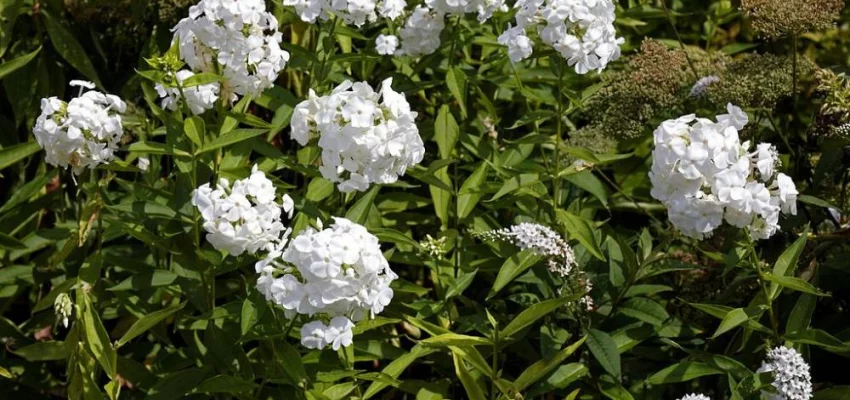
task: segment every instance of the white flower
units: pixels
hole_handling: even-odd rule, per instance
[[[365,82],[344,82],[334,89],[330,95],[319,97],[311,91],[308,99],[296,106],[291,122],[291,137],[303,146],[312,138],[318,138],[322,163],[319,169],[324,178],[337,183],[341,192],[364,191],[373,183],[387,184],[395,182],[408,168],[420,162],[424,155],[424,146],[414,121],[418,113],[412,111],[403,94],[393,91],[391,87],[392,78],[383,81],[380,92],[376,92]]]
[[[183,19],[172,29],[175,33],[174,39],[178,43],[181,57],[194,72],[219,72],[223,77],[221,96],[233,101],[232,94],[257,96],[272,85],[289,59],[289,53],[281,49],[282,34],[278,30],[278,22],[272,13],[266,11],[264,0],[203,0],[189,9],[189,17]]]
[[[303,325],[301,329],[301,342],[303,346],[309,349],[320,349],[326,346],[327,342],[325,338],[328,327],[320,321],[312,321]]]
[[[812,387],[809,366],[800,354],[795,350],[791,348],[780,346],[769,351],[766,359],[756,373],[769,372],[774,372],[774,379],[772,385],[775,389],[777,393],[775,394],[763,392],[762,398],[770,400],[809,400],[812,396]]]
[[[508,11],[503,0],[425,0],[426,6],[431,9],[442,15],[461,15],[474,12],[478,14],[478,21],[481,23],[485,22],[492,16],[495,11]]]
[[[698,394],[694,393],[695,394],[687,394],[679,399],[680,400],[711,400],[709,397],[702,394]]]
[[[282,5],[294,7],[296,12],[304,22],[315,23],[318,18],[326,22],[332,14],[340,18],[347,24],[353,24],[360,27],[367,22],[372,22],[376,21],[377,17],[376,11],[377,7],[375,0],[284,0]],[[390,5],[390,8],[399,7],[398,3]],[[394,14],[394,10],[387,10],[388,13]],[[401,6],[402,10],[404,6],[402,2]]]
[[[515,27],[510,27],[498,37],[498,43],[508,47],[508,54],[511,61],[515,63],[529,57],[533,52],[531,40],[526,35],[525,30],[519,26]]]
[[[406,5],[405,0],[383,0],[379,5],[378,11],[381,16],[389,19],[394,21],[398,18],[404,13],[404,9]]]
[[[717,122],[689,115],[663,122],[654,133],[653,161],[649,176],[652,184],[651,195],[667,207],[669,220],[684,234],[697,239],[708,237],[725,221],[734,226],[747,229],[753,239],[767,239],[778,231],[779,212],[795,213],[797,192],[792,181],[786,175],[774,173],[779,161],[774,147],[765,143],[759,144],[755,152],[749,153],[749,142],[741,143],[737,132],[747,123],[747,114],[731,103],[727,107],[728,114],[718,115]]]
[[[332,318],[325,334],[325,340],[332,346],[333,350],[339,350],[340,347],[346,347],[352,345],[353,337],[352,329],[355,325],[346,317],[337,316],[337,317]]]
[[[183,93],[185,94],[187,105],[193,114],[198,115],[214,107],[216,102],[219,98],[220,86],[218,82],[211,83],[182,88]],[[162,100],[162,107],[173,111],[179,108],[181,99],[180,90],[176,85],[168,87],[160,83],[156,83],[155,89]],[[192,71],[186,70],[182,70],[175,73],[175,78],[180,85],[190,77],[195,75]],[[231,102],[236,98],[230,98]]]
[[[776,166],[781,165],[776,147],[768,143],[761,143],[757,145],[757,150],[752,154],[753,162],[755,162],[757,168],[760,173],[762,178],[766,180],[770,179],[774,174]]]
[[[217,249],[233,255],[239,255],[245,252],[254,253],[260,250],[274,252],[286,242],[289,232],[280,221],[282,206],[276,203],[277,194],[272,182],[254,165],[251,176],[245,179],[235,181],[232,186],[222,177],[214,190],[208,183],[200,186],[192,194],[192,205],[198,208],[204,221],[203,226],[207,233],[207,241]],[[285,194],[282,201],[284,210],[291,216],[293,201]]]
[[[625,42],[623,38],[618,38],[613,24],[615,19],[615,6],[611,0],[518,0],[515,5],[518,10],[515,16],[516,28],[511,28],[499,37],[500,43],[509,47],[509,55],[513,63],[526,58],[531,55],[532,47],[525,31],[530,30],[535,31],[542,42],[556,50],[579,75],[593,70],[600,71],[606,68],[608,63],[620,57],[620,45]]]
[[[395,52],[398,45],[398,38],[393,35],[386,35],[380,34],[376,39],[376,50],[378,54],[385,55],[391,55]]]
[[[146,157],[139,157],[137,160],[137,164],[138,168],[142,171],[146,171],[149,169],[150,165],[150,159]]]
[[[257,287],[268,299],[282,308],[289,319],[298,314],[323,317],[330,321],[329,326],[318,320],[307,324],[302,329],[302,344],[309,348],[321,348],[329,344],[335,349],[352,344],[352,321],[358,321],[379,314],[392,300],[394,294],[389,284],[398,277],[390,268],[380,249],[379,240],[362,226],[342,218],[335,218],[331,226],[320,231],[308,228],[293,239],[282,252],[273,252],[255,265],[259,275]]]
[[[573,250],[560,235],[548,227],[534,223],[521,223],[507,228],[475,234],[485,240],[499,240],[509,242],[524,250],[531,250],[535,253],[548,259],[548,265],[550,270],[557,275],[567,277],[576,263]]]
[[[443,14],[434,11],[426,7],[419,5],[413,11],[405,22],[398,35],[402,44],[398,54],[414,57],[430,54],[437,50],[440,45],[440,34],[445,27]]]
[[[86,168],[94,168],[101,164],[107,164],[114,158],[114,154],[123,138],[122,114],[126,109],[126,105],[120,98],[92,90],[84,91],[95,86],[91,83],[83,81],[71,81],[72,86],[80,86],[79,95],[66,103],[55,97],[45,98],[41,100],[41,113],[34,125],[33,132],[39,145],[47,151],[45,159],[48,164],[64,168],[72,167],[74,174],[80,174]]]

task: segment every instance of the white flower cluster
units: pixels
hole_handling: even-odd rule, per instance
[[[809,400],[812,396],[812,387],[809,366],[800,354],[794,349],[781,346],[769,351],[766,359],[756,373],[769,372],[774,372],[774,379],[772,384],[777,392],[776,394],[764,393],[767,400]]]
[[[289,53],[280,48],[282,36],[278,29],[278,22],[272,14],[266,11],[264,0],[203,0],[189,9],[189,17],[182,19],[173,29],[182,60],[194,71],[220,73],[223,77],[222,96],[231,97],[230,93],[257,96],[272,85],[289,59]]]
[[[332,14],[342,19],[344,23],[360,27],[367,23],[374,22],[380,17],[395,21],[406,16],[398,35],[379,35],[374,46],[380,55],[404,55],[416,57],[433,53],[440,47],[440,35],[445,26],[445,15],[460,15],[475,12],[480,23],[486,22],[497,11],[507,11],[504,0],[425,0],[423,4],[416,5],[411,11],[406,11],[407,1],[401,0],[283,0],[283,5],[293,7],[303,22],[314,23],[318,20],[327,21]]]
[[[754,240],[768,238],[779,230],[779,213],[796,214],[796,198],[798,193],[791,178],[774,170],[780,162],[775,148],[763,142],[750,154],[750,142],[740,143],[738,132],[748,121],[747,113],[730,103],[727,107],[728,114],[718,115],[717,122],[689,115],[663,122],[654,133],[653,163],[649,175],[652,185],[651,195],[667,207],[669,220],[685,235],[698,239],[707,237],[726,220],[731,225],[747,229]]]
[[[110,162],[123,137],[122,114],[126,109],[126,104],[116,96],[102,93],[94,90],[84,91],[96,87],[93,83],[81,81],[71,81],[70,86],[80,86],[80,94],[67,103],[55,97],[41,99],[41,113],[34,125],[33,132],[39,145],[46,150],[46,163],[63,168],[72,167],[74,174],[81,174],[85,168],[94,168],[101,164],[106,164]]]
[[[516,26],[510,27],[498,38],[499,43],[508,47],[509,56],[512,62],[518,62],[532,55],[533,41],[527,36],[529,32],[535,33],[541,41],[555,49],[579,75],[593,70],[602,71],[609,62],[620,57],[620,46],[625,39],[616,37],[616,31],[613,24],[615,19],[615,6],[611,0],[518,0],[514,7],[518,9],[515,16]]]
[[[294,201],[287,195],[283,195],[282,204],[276,202],[277,195],[274,185],[255,164],[250,177],[235,181],[232,186],[227,179],[221,178],[214,190],[208,183],[197,188],[192,195],[191,203],[198,208],[204,220],[203,228],[207,231],[206,239],[215,248],[235,256],[245,252],[254,253],[260,250],[272,251],[285,242],[290,230],[281,223],[281,210],[287,212],[290,219],[294,208]]]
[[[695,394],[687,394],[679,399],[680,400],[711,400],[709,397],[702,394],[697,394],[693,393]]]
[[[297,105],[291,123],[291,137],[302,145],[306,145],[311,138],[318,137],[318,146],[322,149],[320,170],[324,178],[339,183],[338,187],[341,192],[365,191],[371,183],[387,184],[395,182],[399,176],[404,174],[407,168],[420,162],[424,156],[424,146],[414,121],[417,113],[412,111],[403,94],[393,91],[391,87],[392,79],[388,78],[382,83],[380,92],[376,92],[365,82],[352,83],[348,81],[343,82],[327,96],[318,96],[311,90],[308,99]]]
[[[182,88],[182,91],[185,96],[187,105],[193,114],[198,115],[214,107],[216,102],[219,98],[220,86],[218,82],[211,83]],[[161,83],[155,84],[155,89],[162,100],[161,104],[163,108],[174,111],[179,108],[181,99],[180,90],[176,84],[182,85],[187,79],[195,75],[194,71],[182,70],[175,74],[176,85],[172,86],[166,86]],[[235,94],[232,94],[231,101],[235,100]]]
[[[483,23],[490,19],[495,11],[507,11],[504,0],[425,0],[425,4],[430,8],[439,14],[444,15],[462,15],[468,13],[477,13],[478,22]]]
[[[377,18],[376,9],[377,5],[375,0],[283,0],[283,6],[293,6],[303,22],[315,23],[318,18],[326,22],[332,14],[340,18],[347,24],[352,24],[360,27],[367,22],[374,22]]]
[[[426,7],[419,5],[412,12],[399,32],[401,47],[398,51],[399,54],[414,57],[430,54],[437,50],[440,45],[440,34],[445,26],[444,19],[444,15]]]
[[[277,249],[255,265],[258,274],[257,287],[266,297],[284,309],[289,319],[298,314],[313,316],[318,314],[330,319],[330,325],[318,320],[306,324],[301,328],[302,344],[307,348],[318,349],[330,344],[334,349],[351,344],[353,322],[381,313],[394,297],[389,284],[397,278],[383,255],[377,238],[360,225],[343,218],[334,218],[334,223],[328,228],[318,231],[308,228],[293,239],[284,250]]]
[[[573,250],[560,235],[548,227],[534,223],[521,223],[506,228],[475,234],[484,240],[499,240],[511,243],[523,250],[531,250],[535,253],[548,259],[548,267],[554,273],[560,276],[565,277],[569,275],[576,263]]]

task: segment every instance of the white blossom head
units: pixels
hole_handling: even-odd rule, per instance
[[[412,57],[418,57],[430,54],[436,51],[440,45],[440,35],[445,26],[444,19],[444,15],[419,4],[410,14],[398,34],[400,40],[401,46],[398,51],[398,55],[406,55]]]
[[[319,19],[323,21],[329,20],[332,14],[338,17],[345,23],[359,27],[368,22],[373,22],[377,20],[377,15],[376,10],[378,6],[375,0],[283,0],[283,5],[293,7],[303,22],[314,23]]]
[[[276,190],[272,182],[254,165],[250,177],[235,181],[232,186],[227,179],[221,178],[214,189],[208,183],[200,186],[193,192],[191,202],[200,212],[204,222],[203,227],[207,232],[206,239],[216,249],[237,256],[245,252],[255,253],[261,250],[273,252],[285,243],[290,232],[281,221],[282,210],[290,219],[294,208],[293,200],[287,194],[283,195],[281,204],[277,202]]]
[[[728,114],[717,115],[716,122],[691,115],[665,121],[655,130],[652,166],[649,175],[652,184],[651,195],[666,206],[671,223],[687,236],[698,239],[710,236],[724,221],[739,228],[746,228],[753,239],[768,238],[777,232],[780,212],[795,214],[797,191],[791,179],[782,174],[775,174],[775,168],[779,163],[775,148],[768,144],[759,144],[755,152],[749,153],[750,142],[741,143],[737,132],[748,123],[747,113],[730,103],[727,107]]]
[[[173,29],[181,57],[191,69],[197,72],[219,72],[223,77],[221,92],[220,96],[230,99],[232,94],[257,96],[272,85],[289,59],[289,53],[281,49],[282,34],[278,30],[278,22],[272,13],[266,11],[264,0],[203,0],[190,8],[188,17],[181,20]]]
[[[182,91],[186,98],[186,104],[191,112],[195,115],[201,114],[207,110],[214,108],[215,102],[219,99],[220,85],[217,81],[205,84],[188,87],[182,87]],[[176,72],[174,77],[176,81],[173,85],[167,86],[161,83],[155,84],[155,89],[162,100],[161,104],[163,108],[174,111],[180,107],[181,101],[181,88],[177,86],[182,84],[188,79],[196,74],[191,71],[186,69]],[[234,92],[229,100],[234,101],[236,96]]]
[[[573,250],[561,236],[550,228],[540,224],[524,222],[510,227],[476,234],[474,234],[484,240],[498,240],[511,243],[523,250],[531,250],[536,254],[546,258],[550,271],[562,277],[568,277],[576,263]]]
[[[618,38],[614,27],[615,13],[615,6],[612,0],[518,0],[515,5],[517,11],[515,17],[516,26],[508,29],[499,37],[500,44],[507,46],[511,62],[518,62],[532,55],[532,42],[527,34],[533,34],[542,42],[557,51],[578,74],[584,74],[590,71],[603,71],[608,63],[619,58],[621,53],[620,46],[624,41],[623,37]]]
[[[773,372],[774,378],[772,385],[776,391],[776,394],[764,392],[762,397],[768,400],[809,400],[812,396],[812,387],[809,366],[800,354],[792,348],[781,346],[769,351],[765,360],[762,365],[757,371],[758,373],[769,372]]]
[[[707,396],[700,394],[693,393],[691,394],[687,394],[679,399],[680,400],[712,400]]]
[[[391,87],[392,78],[383,81],[379,92],[374,91],[366,82],[343,82],[328,95],[319,97],[311,91],[308,99],[296,106],[291,123],[291,137],[303,146],[314,138],[318,138],[322,163],[320,170],[324,178],[337,183],[341,192],[364,191],[373,183],[386,184],[396,182],[399,175],[403,175],[407,168],[420,162],[424,156],[424,146],[415,123],[417,113],[412,111],[403,94],[395,92]]]
[[[309,348],[321,348],[329,344],[335,349],[351,344],[353,322],[379,314],[391,301],[394,295],[389,283],[398,278],[383,255],[377,238],[360,225],[343,218],[334,218],[334,223],[319,231],[309,228],[299,234],[281,251],[275,252],[256,264],[258,276],[257,287],[267,299],[284,309],[287,317],[291,318],[298,314],[318,318],[302,327],[302,344]]]
[[[80,86],[79,95],[66,103],[56,97],[44,98],[41,102],[41,113],[34,125],[33,132],[39,145],[47,151],[45,159],[48,164],[64,168],[70,167],[75,174],[80,174],[87,168],[93,169],[101,164],[108,164],[112,159],[124,136],[122,121],[122,115],[126,109],[126,105],[120,98],[93,90],[94,84],[83,81],[71,81],[71,86]]]

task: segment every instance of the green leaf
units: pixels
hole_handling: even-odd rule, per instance
[[[515,254],[508,258],[502,265],[487,297],[488,301],[499,292],[508,284],[540,260],[540,257],[535,254],[532,250],[526,250]]]
[[[632,297],[619,306],[619,311],[626,315],[656,326],[662,326],[670,317],[664,307],[654,300],[642,297]]]
[[[793,342],[818,346],[830,351],[838,353],[842,353],[850,351],[850,343],[846,343],[826,332],[818,329],[807,329],[802,331],[785,334],[786,339]]]
[[[193,116],[184,120],[184,131],[189,139],[197,146],[202,146],[206,130],[204,121],[201,117],[197,116]]]
[[[237,143],[254,138],[263,134],[268,133],[268,129],[235,129],[216,138],[205,145],[195,154],[198,155],[212,151]]]
[[[213,83],[220,82],[222,77],[216,74],[207,72],[197,73],[186,79],[181,83],[181,87],[185,89],[186,88]]]
[[[807,329],[809,327],[817,302],[817,296],[805,293],[800,295],[786,322],[785,333],[793,333]]]
[[[704,363],[692,361],[683,361],[669,366],[649,377],[646,382],[654,385],[676,383],[689,381],[704,376],[719,374],[724,373],[713,367]]]
[[[169,373],[160,380],[148,390],[148,395],[144,398],[147,400],[169,400],[183,398],[187,394],[198,386],[210,373],[209,367],[199,368],[192,367],[187,369]]]
[[[481,189],[484,185],[486,181],[488,169],[488,164],[482,162],[464,182],[460,188],[457,200],[457,210],[458,218],[463,219],[471,213],[482,197]]]
[[[45,25],[51,44],[56,51],[70,64],[99,87],[103,87],[92,63],[88,57],[86,51],[68,29],[64,27],[60,21],[55,20],[51,12],[41,8],[40,13],[44,18]]]
[[[486,338],[466,335],[453,333],[445,333],[422,340],[421,343],[425,345],[442,347],[449,346],[464,346],[487,345],[492,345],[492,342]]]
[[[608,398],[614,400],[634,400],[634,397],[630,394],[628,390],[618,383],[613,381],[610,376],[605,375],[600,380],[599,385],[603,395]]]
[[[606,186],[589,170],[585,170],[574,174],[568,175],[563,178],[596,197],[606,208],[608,204],[608,192]]]
[[[540,181],[538,174],[518,174],[506,180],[496,194],[487,201],[490,202],[494,201],[518,189],[532,185]]]
[[[0,79],[25,66],[41,51],[42,47],[38,47],[35,51],[0,64]]]
[[[34,141],[14,145],[0,149],[0,171],[35,153],[41,149],[40,145]]]
[[[723,317],[719,325],[712,338],[715,338],[751,320],[755,320],[762,315],[763,311],[758,309],[747,307],[749,308],[736,308],[729,311]]]
[[[4,233],[0,233],[0,247],[8,250],[25,249],[28,247],[25,244],[11,236]]]
[[[557,213],[558,222],[562,224],[569,234],[571,238],[578,240],[593,256],[602,261],[607,261],[602,252],[589,222],[575,215],[558,208]]]
[[[439,110],[435,122],[435,139],[438,144],[440,159],[450,159],[459,135],[459,130],[457,122],[452,114],[448,105],[442,105]]]
[[[547,300],[537,303],[525,309],[518,315],[506,326],[499,333],[499,338],[509,338],[532,324],[539,319],[560,308],[570,302],[576,300],[573,298],[566,297]]]
[[[587,344],[592,354],[604,369],[619,380],[621,376],[621,365],[620,356],[616,345],[611,336],[604,332],[596,329],[590,329],[587,333]]]
[[[317,202],[321,201],[333,194],[334,190],[334,183],[321,177],[315,177],[310,182],[307,190],[306,199],[310,201]]]
[[[117,368],[117,354],[110,341],[109,337],[91,300],[88,295],[84,295],[83,319],[86,342],[90,351],[109,377],[111,379],[116,378]]]
[[[251,330],[256,323],[258,319],[258,315],[257,308],[250,299],[246,298],[247,299],[243,300],[241,311],[240,326],[241,335],[244,336]]]
[[[403,245],[411,246],[415,249],[419,249],[419,243],[403,233],[390,228],[371,228],[369,232],[378,237],[381,242],[390,242]]]
[[[31,362],[36,362],[58,360],[64,360],[67,356],[66,343],[57,341],[47,341],[45,342],[37,342],[12,351],[15,354]]]
[[[850,399],[850,386],[837,386],[831,388],[820,390],[814,393],[813,400],[845,400]]]
[[[350,220],[359,224],[365,224],[370,210],[380,189],[380,186],[374,185],[346,212],[345,217]]]
[[[187,157],[191,158],[192,154],[182,150],[173,147],[163,143],[146,141],[139,142],[136,142],[127,147],[127,151],[132,152],[145,153],[159,155],[169,155],[181,157]]]
[[[250,382],[238,377],[226,375],[218,375],[209,378],[199,384],[194,391],[197,393],[223,393],[234,394],[251,392],[256,388],[256,384]]]
[[[469,372],[462,358],[457,353],[452,353],[456,373],[467,394],[468,398],[471,400],[487,400],[483,390]]]
[[[431,195],[432,201],[434,207],[435,213],[440,220],[443,226],[447,228],[449,221],[449,206],[452,195],[452,191],[433,184],[429,184],[429,191]],[[442,183],[446,187],[451,188],[452,182],[447,171],[446,167],[435,170],[433,178]]]
[[[467,76],[460,67],[455,66],[448,69],[446,77],[446,83],[450,91],[459,104],[461,111],[461,115],[465,118],[467,114],[466,102],[467,84]]]
[[[805,230],[797,240],[781,254],[775,263],[772,271],[772,275],[777,276],[788,276],[793,274],[800,256],[806,244],[808,230]],[[774,300],[778,296],[780,284],[776,282],[772,282],[769,289],[770,301]]]
[[[390,362],[382,371],[382,373],[396,379],[415,361],[419,358],[423,357],[436,351],[436,349],[424,345],[418,344],[412,348],[410,352],[403,355]],[[363,400],[367,400],[375,395],[388,386],[389,384],[382,382],[373,382],[367,389],[363,396]]]
[[[139,274],[135,274],[127,278],[114,286],[107,288],[108,291],[116,291],[143,290],[149,288],[153,288],[167,286],[174,284],[178,277],[176,274],[170,271],[162,269],[155,269],[151,271]]]
[[[559,351],[549,359],[544,359],[536,362],[523,371],[520,375],[513,383],[518,391],[522,391],[539,380],[545,377],[558,367],[586,341],[587,337],[585,336],[574,343]]]
[[[781,276],[765,273],[760,276],[764,279],[783,287],[809,294],[820,296],[829,296],[828,294],[821,291],[809,283],[799,278],[788,276]]]
[[[460,274],[457,278],[450,282],[448,289],[445,295],[445,299],[447,299],[461,295],[470,285],[473,281],[478,271],[477,269],[468,273],[464,273]]]
[[[799,195],[797,198],[798,201],[809,204],[825,208],[841,209],[840,208],[826,201],[816,197],[809,195]]]
[[[734,310],[731,307],[713,304],[687,303],[691,306],[722,320],[726,318],[727,314]],[[771,334],[772,331],[753,319],[746,319],[744,323],[748,329],[755,330],[764,333]]]
[[[127,343],[134,338],[142,334],[157,324],[170,316],[184,307],[186,302],[174,305],[155,311],[142,317],[136,321],[118,341],[115,347],[120,347]]]

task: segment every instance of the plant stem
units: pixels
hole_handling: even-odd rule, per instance
[[[560,166],[560,156],[559,151],[563,140],[562,135],[563,99],[562,92],[564,69],[563,59],[558,55],[553,56],[557,60],[558,70],[558,86],[556,87],[557,97],[556,133],[553,164],[555,165],[552,172],[553,178],[553,193],[555,209],[559,208],[561,204],[560,193],[561,189],[560,184],[559,170]],[[552,220],[557,220],[556,213]]]
[[[780,342],[781,338],[779,331],[779,326],[773,306],[771,297],[767,286],[767,282],[762,278],[763,273],[761,263],[756,253],[755,246],[751,237],[747,233],[747,239],[748,251],[750,255],[750,260],[758,275],[759,284],[767,306],[773,332],[774,339],[777,345]]]
[[[688,64],[694,75],[697,81],[700,77],[689,55],[688,54],[683,41],[680,35],[672,18],[672,16],[666,4],[666,0],[660,0],[665,14],[682,49]]]

